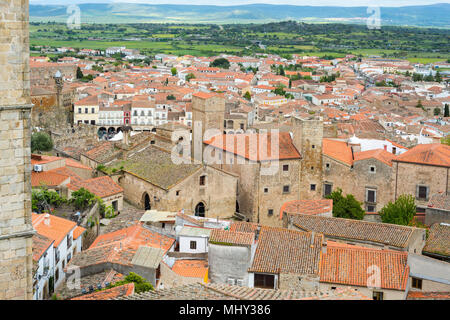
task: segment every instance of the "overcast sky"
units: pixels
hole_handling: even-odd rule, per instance
[[[393,7],[399,6],[422,5],[441,3],[450,3],[450,0],[442,0],[438,1],[430,0],[361,0],[30,0],[30,3],[49,4],[62,4],[85,3],[109,3],[113,2],[120,3],[136,3],[159,4],[180,4],[203,5],[238,5],[255,3],[278,4],[302,5],[317,6],[369,6],[373,5]]]

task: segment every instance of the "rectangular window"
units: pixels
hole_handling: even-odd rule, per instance
[[[324,184],[324,196],[327,196],[331,194],[332,192],[332,185],[330,184]]]
[[[371,205],[368,205],[367,208],[367,212],[375,212],[375,206]]]
[[[370,166],[370,170],[369,168],[370,173],[376,173],[376,167],[374,166]]]
[[[88,108],[85,108],[85,112],[87,115],[88,112]]]
[[[264,193],[268,193],[269,189],[268,188],[264,188]]]
[[[368,189],[366,191],[366,201],[372,203],[376,203],[376,190],[372,190]]]
[[[420,200],[427,200],[428,196],[428,187],[426,186],[418,186],[417,198]]]
[[[283,171],[286,171],[284,172],[289,171],[289,165],[283,165]]]
[[[422,279],[414,278],[413,276],[412,281],[412,287],[418,289],[422,289]]]
[[[82,109],[80,108],[78,108],[78,113],[82,113]]]
[[[283,187],[283,193],[289,193],[290,189],[290,186],[288,185],[284,186]]]
[[[310,190],[313,191],[317,190],[316,189],[316,184],[311,184],[310,186]]]
[[[91,113],[95,113],[95,108],[91,108]]]
[[[330,169],[330,163],[326,163],[326,169]]]
[[[268,209],[268,215],[271,216],[273,215],[273,209]]]
[[[196,243],[196,241],[190,241],[190,249],[195,250],[197,248]]]
[[[274,275],[262,274],[255,274],[254,277],[254,286],[255,288],[259,288],[274,289],[275,280],[275,276]]]
[[[377,291],[373,291],[373,300],[383,300],[383,292]]]
[[[206,177],[207,176],[200,176],[200,181],[199,182],[200,186],[204,186],[205,185]]]

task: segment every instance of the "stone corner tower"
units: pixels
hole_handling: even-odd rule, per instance
[[[225,100],[221,95],[214,93],[207,93],[200,92],[193,94],[192,99],[192,150],[192,158],[196,159],[199,151],[203,153],[203,140],[211,137],[205,137],[205,131],[212,129],[218,130],[218,133],[222,134],[224,130]]]
[[[30,143],[31,139],[30,122],[31,105],[30,94],[29,45],[29,0],[0,0],[0,7],[0,299],[32,299],[33,292],[32,277],[32,237],[34,233],[31,220],[31,174]]]
[[[323,118],[316,116],[312,116],[304,119],[302,118],[292,117],[293,135],[293,142],[295,146],[300,153],[302,157],[300,173],[300,199],[318,199],[322,198],[323,192],[322,188],[323,180],[322,173],[323,169],[322,160],[323,132]]]

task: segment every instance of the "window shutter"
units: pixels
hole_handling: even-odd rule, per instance
[[[431,188],[427,187],[426,188],[426,200],[428,200],[429,196],[429,189]]]
[[[419,185],[416,185],[416,199],[420,198],[419,197]]]

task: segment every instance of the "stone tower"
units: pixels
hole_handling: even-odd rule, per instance
[[[205,131],[209,130],[210,133],[213,133],[213,135],[222,134],[224,130],[225,99],[218,94],[199,92],[192,95],[192,143],[191,156],[196,160],[201,161],[200,155],[203,154],[203,140],[210,138],[209,136],[205,136]],[[215,129],[216,131],[210,131],[211,129]]]
[[[295,146],[300,153],[302,157],[300,169],[300,199],[321,199],[323,194],[322,185],[323,178],[322,175],[322,157],[323,135],[323,119],[320,117],[311,116],[311,117],[304,119],[292,117],[293,133],[293,141]]]
[[[34,233],[31,221],[31,192],[30,115],[31,111],[30,88],[28,19],[29,5],[28,0],[0,0],[0,7],[0,299],[32,299],[32,237]]]

